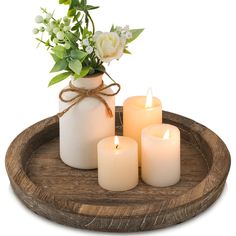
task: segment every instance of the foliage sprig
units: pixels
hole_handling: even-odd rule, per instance
[[[67,15],[62,18],[55,19],[54,12],[48,12],[46,8],[41,8],[42,14],[36,17],[35,20],[39,27],[33,29],[33,34],[41,34],[41,36],[35,39],[41,44],[44,44],[49,51],[55,63],[50,72],[53,73],[58,72],[60,73],[53,77],[49,83],[50,86],[63,80],[72,75],[76,79],[102,72],[107,74],[112,79],[107,73],[103,63],[109,63],[114,59],[119,59],[124,53],[131,54],[128,50],[128,44],[134,40],[142,33],[143,29],[134,29],[130,30],[128,26],[123,27],[118,27],[112,26],[110,32],[104,32],[96,31],[94,22],[91,16],[90,11],[100,8],[97,6],[88,5],[87,0],[59,0],[59,4],[69,5]]]

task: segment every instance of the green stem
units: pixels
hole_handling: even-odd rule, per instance
[[[90,20],[92,24],[93,35],[95,32],[95,25],[93,20],[90,14],[87,12],[87,14],[86,12],[87,16]]]
[[[105,70],[104,72],[115,84],[116,82]]]
[[[42,43],[46,45],[46,42],[38,38],[35,40],[37,40]],[[52,47],[53,47],[53,46],[49,44],[49,45],[46,46]]]

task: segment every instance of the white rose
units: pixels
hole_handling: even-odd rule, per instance
[[[103,62],[107,62],[108,63],[110,62],[114,59],[119,59],[123,54],[125,44],[122,42],[119,36],[116,32],[106,32],[108,33],[97,32],[94,37],[95,41],[96,51],[95,49],[96,54]]]

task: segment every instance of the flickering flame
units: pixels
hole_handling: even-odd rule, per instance
[[[115,148],[118,149],[119,147],[119,140],[118,136],[115,136],[114,140]]]
[[[153,100],[152,102],[153,99],[152,90],[150,87],[147,92],[146,101],[145,108],[151,108],[152,106]]]
[[[170,131],[169,130],[170,129],[166,130],[163,136],[163,139],[166,140],[170,138]]]

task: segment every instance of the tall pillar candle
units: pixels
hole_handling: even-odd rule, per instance
[[[102,140],[98,143],[98,179],[99,185],[103,188],[107,190],[114,191],[125,191],[134,188],[138,183],[138,151],[137,142],[131,138],[120,136],[113,137],[109,137]]]
[[[139,150],[139,166],[141,163],[141,132],[143,128],[152,124],[158,123],[162,123],[162,107],[161,103],[159,99],[155,97],[152,97],[151,91],[150,90],[147,96],[137,96],[131,97],[126,100],[125,101],[123,105],[123,132],[124,136],[130,137],[134,139],[138,142]]]
[[[87,97],[75,105],[60,118],[60,157],[64,163],[70,166],[81,169],[92,169],[97,168],[97,144],[101,139],[115,134],[115,96],[102,96],[113,112],[113,117],[108,117],[104,104],[96,98],[91,97]],[[76,87],[84,89],[93,89],[98,87],[102,82],[102,74],[99,75],[87,77],[76,80],[72,78],[71,82]],[[60,100],[59,101],[60,112],[62,111],[72,104],[70,103],[66,103]],[[69,91],[63,95],[67,100],[77,96],[74,92]],[[105,90],[104,92],[113,93],[110,88]]]
[[[176,184],[180,178],[180,132],[178,128],[174,126],[167,124],[157,124],[146,127],[142,131],[142,169],[141,167],[142,178],[144,182],[150,185],[158,187],[164,187]]]

